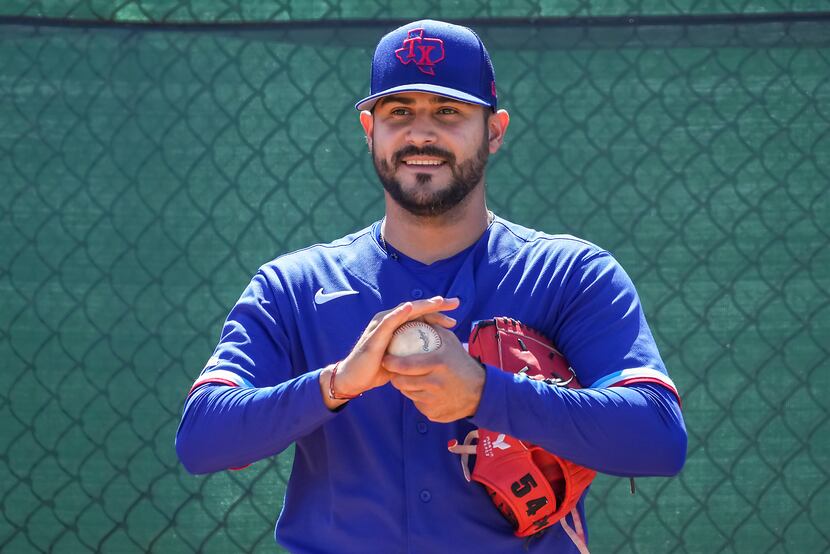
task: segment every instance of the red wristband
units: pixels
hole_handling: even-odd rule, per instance
[[[357,395],[346,395],[338,396],[335,392],[334,386],[336,373],[340,362],[336,362],[332,368],[329,383],[329,398],[335,400],[350,400],[362,396],[362,393]]]

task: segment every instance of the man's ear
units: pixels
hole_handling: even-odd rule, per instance
[[[373,115],[369,110],[364,110],[360,112],[360,123],[364,130],[366,140],[368,148],[371,153],[372,150],[372,141],[373,119]]]
[[[491,154],[495,153],[499,150],[503,143],[506,132],[509,125],[510,119],[508,112],[504,108],[489,116],[487,124],[488,126],[489,151]]]

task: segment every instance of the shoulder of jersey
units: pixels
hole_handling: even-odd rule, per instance
[[[288,268],[299,265],[304,266],[317,261],[334,260],[345,252],[354,249],[360,249],[371,248],[369,243],[373,240],[370,226],[340,238],[328,243],[318,243],[290,252],[283,254],[264,264],[264,266]]]
[[[512,236],[513,240],[521,245],[532,248],[550,248],[565,253],[589,255],[606,251],[602,248],[588,241],[569,234],[549,234],[519,225],[497,217],[495,225],[502,225],[508,236]]]

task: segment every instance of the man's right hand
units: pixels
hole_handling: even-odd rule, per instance
[[[372,318],[355,346],[347,357],[338,364],[334,388],[337,396],[355,396],[369,390],[386,384],[390,379],[390,374],[382,367],[381,362],[395,330],[404,323],[418,319],[447,328],[452,328],[457,323],[454,319],[441,312],[455,310],[461,302],[456,298],[447,299],[439,297],[402,303],[393,309],[379,313]],[[327,407],[332,410],[347,401],[331,399],[329,395],[329,387],[331,376],[331,368],[327,368],[321,372],[319,382],[323,399]]]

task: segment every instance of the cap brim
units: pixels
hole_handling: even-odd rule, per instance
[[[493,108],[490,102],[456,89],[428,84],[414,83],[391,88],[369,96],[359,101],[355,106],[357,110],[371,110],[377,101],[382,97],[398,93],[407,92],[425,92],[447,97],[455,100]]]

